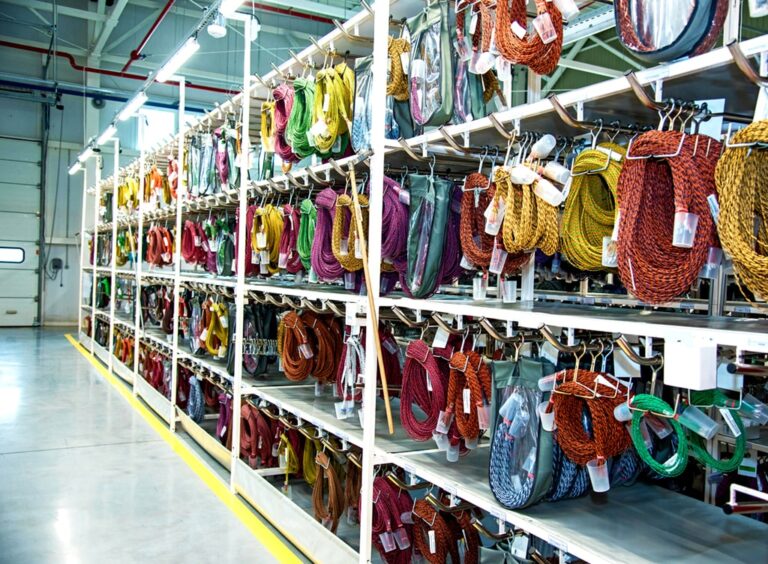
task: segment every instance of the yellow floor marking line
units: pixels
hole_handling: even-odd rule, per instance
[[[126,400],[197,475],[206,485],[235,515],[267,549],[278,562],[285,563],[301,562],[296,556],[291,548],[284,543],[268,528],[260,520],[245,503],[229,491],[228,487],[190,450],[184,442],[167,428],[156,415],[122,385],[120,381],[113,375],[70,334],[65,334],[67,339]]]

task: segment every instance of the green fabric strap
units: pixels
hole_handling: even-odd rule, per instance
[[[307,134],[312,125],[312,107],[315,95],[315,83],[313,79],[297,78],[294,82],[294,100],[292,110],[286,127],[285,136],[291,146],[294,153],[302,159],[318,152],[309,142]]]
[[[310,199],[304,199],[300,206],[300,222],[297,240],[297,250],[305,270],[308,272],[311,267],[311,256],[317,216],[317,210],[313,203]]]

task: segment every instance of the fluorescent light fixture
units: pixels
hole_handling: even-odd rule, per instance
[[[84,151],[80,153],[77,159],[81,163],[85,162],[86,160],[92,156],[94,152],[93,148],[89,145],[90,146],[86,147]]]
[[[227,32],[227,21],[223,14],[219,13],[214,17],[214,20],[208,25],[207,29],[207,33],[212,37],[216,39],[220,39],[226,36]]]
[[[199,50],[200,46],[196,37],[190,37],[161,69],[157,73],[155,77],[155,81],[163,83],[169,80],[193,54]]]
[[[117,132],[117,128],[114,124],[110,124],[105,130],[98,138],[96,142],[99,146],[103,145],[109,141]]]
[[[225,16],[225,17],[229,17],[236,12],[239,7],[243,4],[243,0],[223,0],[219,8],[219,12]]]
[[[137,110],[145,104],[148,99],[148,95],[143,91],[138,93],[135,97],[128,102],[126,106],[122,109],[118,115],[118,121],[125,121],[136,114]]]
[[[68,172],[69,175],[73,175],[80,171],[82,168],[81,162],[77,161],[70,168]]]

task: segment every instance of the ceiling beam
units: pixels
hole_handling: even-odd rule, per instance
[[[116,27],[123,12],[128,3],[128,0],[117,0],[117,3],[113,6],[112,10],[100,31],[97,39],[91,50],[92,55],[98,57],[100,56],[106,43],[115,27]]]
[[[106,15],[66,6],[59,6],[56,8],[58,15],[83,19],[95,22],[102,22],[108,19]],[[19,6],[26,8],[31,8],[49,13],[54,11],[54,4],[38,0],[2,0],[7,4]]]
[[[322,16],[343,21],[347,20],[355,11],[311,1],[312,0],[290,0],[290,3],[283,0],[258,0],[254,3],[300,12],[307,14]]]
[[[570,69],[577,70],[600,76],[614,78],[624,76],[624,72],[614,69],[578,61],[570,61],[561,59],[559,63],[560,66]]]
[[[632,66],[636,70],[644,70],[646,67],[636,61],[626,54],[605,42],[597,37],[593,36],[588,39],[597,45],[612,54],[616,57]]]
[[[541,94],[542,98],[547,96],[565,71],[567,67],[563,66],[560,64],[559,65],[553,74],[549,77],[545,78],[546,82],[542,89]],[[566,54],[561,57],[560,63],[563,61],[573,61],[588,41],[588,38],[584,37],[571,47],[571,48]]]

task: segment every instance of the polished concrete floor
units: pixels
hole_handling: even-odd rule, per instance
[[[130,406],[65,338],[63,331],[0,329],[0,563],[64,563],[68,564],[140,562],[145,563],[276,562],[269,552]]]

